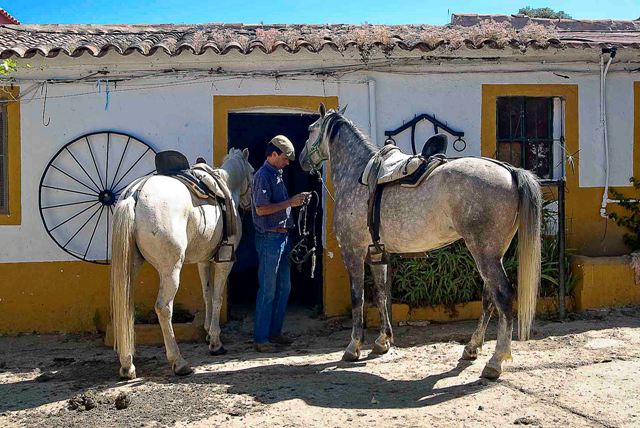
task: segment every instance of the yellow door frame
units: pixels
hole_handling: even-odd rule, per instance
[[[317,112],[320,103],[324,103],[327,108],[337,109],[339,104],[338,97],[303,96],[251,95],[249,96],[214,96],[213,103],[213,148],[214,164],[219,166],[228,151],[228,117],[230,112],[247,111],[269,108],[288,109],[299,111]],[[333,232],[333,201],[329,198],[325,198],[325,214],[326,231],[323,252],[323,298],[324,314],[329,315],[340,315],[346,313],[350,307],[350,296],[348,275],[341,257],[337,241]],[[329,170],[330,166],[327,161],[327,187],[331,190],[333,189],[330,178]],[[222,317],[226,320],[226,302],[224,303]]]

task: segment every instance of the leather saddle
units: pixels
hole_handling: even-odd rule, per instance
[[[360,178],[360,183],[367,186],[369,190],[367,223],[372,239],[373,244],[369,248],[366,261],[370,264],[383,264],[388,263],[388,258],[383,244],[380,244],[379,230],[380,226],[380,209],[382,194],[386,186],[390,184],[399,183],[401,187],[417,187],[438,167],[447,162],[445,153],[448,143],[447,136],[443,134],[436,134],[427,140],[420,155],[409,155],[402,153],[398,147],[392,144],[386,145],[369,160]]]
[[[181,182],[197,197],[201,199],[211,199],[220,205],[222,211],[223,233],[221,242],[214,252],[214,260],[218,262],[230,262],[235,260],[233,245],[228,242],[236,230],[236,214],[231,193],[226,184],[219,174],[219,171],[202,162],[190,166],[186,156],[178,151],[170,150],[156,153],[155,162],[157,174],[173,177]]]

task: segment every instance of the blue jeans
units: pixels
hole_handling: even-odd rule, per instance
[[[256,231],[255,242],[259,263],[258,275],[259,279],[259,288],[256,301],[256,310],[254,324],[254,339],[256,343],[266,343],[269,338],[281,335],[289,295],[291,287],[289,257],[291,250],[290,242],[286,233],[267,232],[263,233]]]

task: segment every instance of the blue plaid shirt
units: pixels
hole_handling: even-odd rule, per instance
[[[262,206],[270,204],[282,202],[288,199],[287,191],[282,176],[282,171],[275,168],[265,160],[263,165],[254,175],[252,191],[252,211],[254,224],[256,231],[263,233],[271,229],[280,228],[293,228],[293,222],[290,207],[272,214],[263,216],[256,215],[256,206]]]

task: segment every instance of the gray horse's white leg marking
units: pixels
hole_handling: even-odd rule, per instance
[[[393,342],[393,335],[391,322],[388,309],[388,300],[392,297],[388,291],[389,287],[387,273],[388,269],[387,265],[370,265],[376,288],[376,302],[380,316],[380,332],[378,338],[375,340],[372,352],[376,354],[384,354],[388,352]]]
[[[155,308],[162,331],[165,345],[167,358],[173,370],[176,375],[186,375],[194,372],[181,355],[177,344],[172,326],[173,301],[179,287],[180,271],[182,264],[180,263],[172,269],[161,273],[160,278],[160,290],[155,304]]]
[[[220,339],[220,333],[221,331],[219,321],[225,287],[228,275],[232,269],[233,263],[231,262],[225,262],[223,263],[213,263],[214,272],[213,285],[213,289],[211,305],[211,325],[208,333],[209,339],[209,351],[211,355],[219,355],[226,354],[226,351]]]
[[[364,340],[363,316],[364,304],[364,265],[363,263],[364,257],[351,251],[342,250],[343,257],[349,273],[351,285],[352,323],[352,329],[351,340],[343,355],[343,361],[357,361],[360,356],[360,350]]]
[[[212,296],[212,284],[210,270],[210,262],[202,262],[197,264],[198,268],[199,276],[201,283],[203,292],[203,296],[205,305],[205,318],[203,327],[207,335],[207,343],[210,341],[209,332],[211,324],[211,314],[212,306],[211,308]]]
[[[467,360],[475,360],[477,357],[478,350],[481,349],[484,343],[485,333],[494,309],[493,298],[489,289],[485,286],[483,290],[482,302],[483,306],[483,311],[480,317],[477,328],[473,334],[469,342],[465,347],[463,352],[462,359]]]

